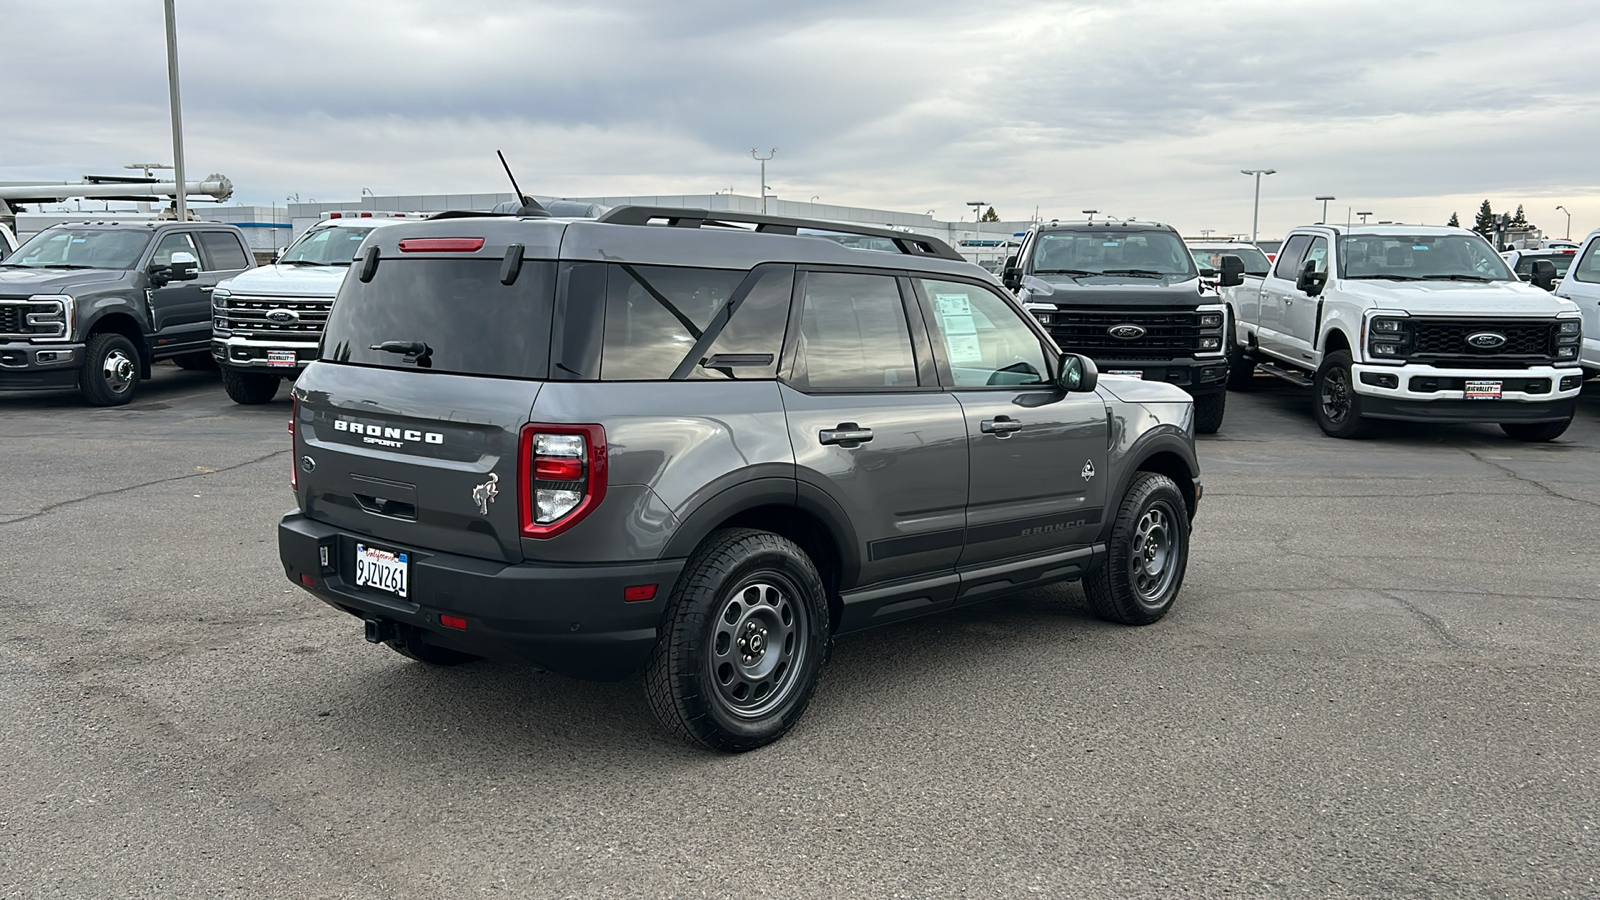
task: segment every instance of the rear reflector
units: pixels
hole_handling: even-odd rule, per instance
[[[464,618],[450,615],[440,615],[439,620],[441,625],[450,628],[460,630],[465,630],[467,626],[467,622]]]
[[[412,238],[399,241],[398,247],[401,252],[476,252],[484,246],[484,238]]]
[[[582,459],[553,457],[536,457],[534,464],[534,475],[536,479],[550,481],[577,481],[583,478],[583,463]]]
[[[638,602],[651,600],[655,598],[657,591],[657,584],[642,585],[626,587],[624,593],[625,602]]]
[[[301,574],[299,578],[301,584],[308,587],[315,587],[316,582],[313,576],[309,574]]]

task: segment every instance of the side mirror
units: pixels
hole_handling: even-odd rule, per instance
[[[1240,257],[1233,255],[1223,255],[1220,260],[1220,284],[1224,287],[1238,286],[1243,284],[1244,265]]]
[[[1318,272],[1315,261],[1307,259],[1297,279],[1296,288],[1310,296],[1316,296],[1320,294],[1326,282],[1327,276],[1326,272]]]
[[[286,247],[280,247],[276,249],[272,258],[274,263],[280,261],[287,249]]]
[[[1214,279],[1218,277],[1218,270],[1213,268],[1206,267],[1202,267],[1198,269],[1199,275],[1202,279]]]
[[[1010,255],[1006,260],[1002,269],[1002,281],[1008,289],[1016,290],[1020,285],[1021,276],[1017,255]]]
[[[1098,384],[1098,370],[1093,361],[1083,355],[1072,353],[1063,353],[1060,358],[1058,367],[1057,386],[1066,392],[1093,392]]]
[[[173,252],[167,276],[170,281],[180,281],[193,280],[198,277],[198,261],[194,255],[185,251]]]
[[[1533,262],[1529,281],[1536,286],[1548,291],[1553,291],[1555,287],[1556,271],[1554,263],[1548,259],[1534,259]]]

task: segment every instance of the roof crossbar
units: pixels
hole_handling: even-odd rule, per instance
[[[648,225],[653,221],[664,221],[668,227],[700,228],[705,226],[754,225],[756,233],[795,235],[802,229],[852,235],[884,238],[892,242],[903,255],[930,256],[956,261],[965,261],[964,257],[942,240],[933,237],[881,228],[829,221],[775,216],[760,214],[687,208],[629,205],[614,207],[598,217],[595,221],[609,224]]]

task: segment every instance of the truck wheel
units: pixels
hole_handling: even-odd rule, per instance
[[[1186,569],[1189,541],[1189,522],[1182,493],[1171,479],[1158,473],[1138,472],[1124,496],[1115,518],[1106,561],[1082,582],[1091,613],[1102,619],[1130,625],[1144,625],[1158,621],[1168,612],[1181,587]]]
[[[255,405],[269,403],[275,396],[279,387],[280,377],[276,375],[240,371],[223,367],[221,373],[223,385],[229,397],[236,403],[247,405]]]
[[[1245,356],[1244,351],[1230,336],[1226,357],[1229,366],[1226,387],[1230,390],[1244,392],[1252,390],[1255,384],[1255,362]]]
[[[1326,355],[1315,376],[1313,389],[1314,411],[1317,423],[1328,436],[1344,439],[1360,438],[1367,430],[1368,422],[1361,417],[1361,397],[1353,388],[1351,369],[1352,359],[1349,353],[1341,350]]]
[[[1218,391],[1194,398],[1195,424],[1196,432],[1202,434],[1213,434],[1219,429],[1224,417],[1226,398],[1226,391]]]
[[[180,355],[173,358],[173,362],[180,368],[185,370],[196,371],[212,370],[218,368],[218,363],[208,350]]]
[[[664,618],[663,630],[645,669],[645,687],[651,707],[662,724],[681,739],[721,752],[744,752],[777,740],[795,724],[806,708],[820,676],[829,640],[829,621],[825,591],[814,563],[796,543],[775,534],[751,529],[728,529],[715,532],[693,555],[674,588]]]
[[[90,337],[85,350],[86,362],[79,379],[80,393],[87,403],[97,406],[113,406],[126,404],[134,398],[140,379],[140,359],[132,341],[119,333],[105,332]]]
[[[1570,418],[1564,421],[1545,423],[1501,423],[1499,427],[1510,437],[1521,441],[1534,442],[1545,442],[1553,440],[1563,434],[1572,422]]]

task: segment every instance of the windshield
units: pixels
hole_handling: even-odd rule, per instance
[[[1483,238],[1474,235],[1352,235],[1339,239],[1340,276],[1344,278],[1405,281],[1418,280],[1508,281],[1516,280],[1504,262]]]
[[[33,268],[78,268],[129,269],[135,266],[150,240],[150,232],[141,230],[93,229],[55,227],[39,233],[26,242],[0,265]]]
[[[1135,277],[1188,278],[1198,277],[1192,259],[1185,247],[1175,235],[1160,231],[1137,231],[1115,228],[1103,230],[1044,232],[1039,234],[1033,256],[1033,274],[1065,274],[1082,276],[1105,275],[1126,275]]]
[[[1261,277],[1266,276],[1270,269],[1270,263],[1264,253],[1254,246],[1241,245],[1224,248],[1192,248],[1192,254],[1198,267],[1220,270],[1222,257],[1228,255],[1238,256],[1244,264],[1244,271],[1246,275]]]
[[[368,227],[319,227],[308,231],[288,248],[280,259],[279,263],[290,264],[349,266],[363,240],[374,228]]]

